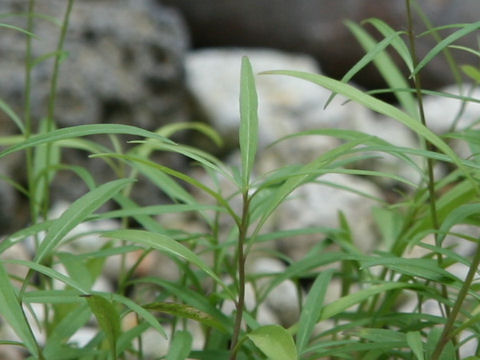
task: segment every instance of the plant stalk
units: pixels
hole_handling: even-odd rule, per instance
[[[24,135],[26,140],[31,137],[32,132],[31,109],[31,92],[32,60],[32,41],[31,37],[27,35],[26,39],[25,60],[24,109],[25,130]],[[33,153],[31,148],[26,148],[26,166],[28,186],[28,192],[30,199],[29,206],[30,204],[30,212],[31,220],[34,225],[37,221],[37,204],[35,204],[35,187],[33,165]],[[34,22],[33,21],[34,18],[35,0],[30,0],[28,6],[27,27],[27,31],[33,33]],[[35,245],[38,246],[38,237],[35,235]]]
[[[436,203],[435,188],[434,163],[432,158],[427,158],[427,162],[428,182],[427,186],[429,195],[429,203],[432,226],[435,231],[434,234],[435,242],[436,246],[442,247],[438,237],[439,223]],[[413,19],[411,9],[411,0],[406,0],[408,29],[407,31],[409,40],[412,59],[414,68],[418,65],[418,59],[416,51],[415,38],[413,26]],[[414,86],[417,97],[420,118],[422,125],[427,126],[423,103],[423,97],[421,89],[421,77],[419,73],[416,73],[413,77]],[[445,304],[444,306],[440,305],[446,316],[449,316],[450,312],[449,306]],[[441,286],[442,295],[446,298],[449,296],[445,285],[443,283]],[[429,141],[425,141],[426,150],[431,151],[435,151],[433,146]],[[442,266],[443,259],[441,254],[437,254],[437,261],[440,267]]]
[[[57,51],[57,55],[55,57],[51,82],[47,113],[47,124],[46,131],[47,133],[54,130],[54,116],[55,104],[61,60],[61,54],[63,50],[67,31],[69,25],[70,15],[74,4],[74,0],[68,0],[67,8],[64,17],[60,35],[56,51]],[[43,215],[46,219],[49,207],[49,195],[50,191],[49,186],[49,173],[48,169],[50,165],[50,157],[52,144],[48,142],[46,152],[46,166],[44,187],[43,206]]]
[[[440,356],[446,344],[451,340],[453,335],[452,330],[456,319],[460,311],[469,289],[473,281],[479,265],[480,265],[480,243],[477,247],[475,255],[470,266],[469,271],[464,281],[451,312],[441,334],[439,341],[433,354],[430,360],[437,360]]]
[[[249,223],[249,206],[250,200],[248,196],[248,190],[243,193],[243,205],[241,222],[239,228],[239,237],[237,247],[238,287],[238,297],[236,305],[236,312],[234,328],[230,349],[230,360],[236,360],[237,352],[237,347],[240,335],[245,304],[245,262],[246,258],[244,248],[247,238],[247,234]]]

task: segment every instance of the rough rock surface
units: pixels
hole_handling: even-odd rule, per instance
[[[343,23],[346,18],[358,22],[371,17],[381,18],[395,28],[401,30],[405,28],[405,1],[337,0],[247,0],[243,1],[229,0],[205,0],[201,1],[179,0],[161,0],[163,3],[178,7],[185,16],[191,31],[193,44],[197,47],[239,46],[258,47],[267,47],[290,51],[307,53],[319,60],[325,73],[335,77],[340,77],[363,55],[363,51]],[[436,26],[454,23],[476,22],[480,11],[480,3],[476,0],[433,0],[420,2],[423,10]],[[450,73],[443,59],[438,58],[424,71],[424,85],[433,86],[444,85],[453,82]],[[370,68],[359,77],[357,82],[368,87],[376,87],[380,86],[378,73]],[[424,36],[418,39],[418,51],[422,56],[437,43],[432,37]],[[471,63],[476,59],[456,50],[454,53],[460,61]],[[419,34],[425,27],[417,16],[414,24]],[[476,48],[476,37],[470,37],[466,43]],[[371,34],[377,34],[370,26]]]
[[[189,43],[188,35],[182,19],[175,10],[161,5],[153,0],[140,1],[132,0],[111,1],[100,0],[96,1],[78,1],[74,3],[64,47],[68,54],[61,64],[55,110],[55,121],[60,126],[101,123],[116,123],[134,125],[153,130],[163,125],[187,118],[183,60]],[[18,31],[2,27],[0,31],[0,77],[2,84],[0,91],[0,99],[9,105],[23,119],[25,35]],[[47,115],[47,108],[53,64],[52,57],[35,65],[32,75],[31,108],[34,131],[38,122]],[[36,17],[34,32],[38,38],[32,41],[34,59],[56,50],[60,28],[41,17]],[[84,152],[68,151],[63,154],[62,161],[71,164],[87,166],[98,182],[104,182],[114,175],[104,161],[87,159]],[[53,191],[54,200],[61,199],[74,200],[85,192],[86,188],[74,173],[60,172]],[[61,24],[68,2],[61,0],[38,1],[35,11],[53,17]],[[26,11],[28,1],[5,0],[0,2],[0,13],[20,13]],[[24,172],[20,165],[25,162],[17,157],[14,162],[8,159],[8,165],[2,175],[13,176],[23,182]],[[0,136],[17,132],[13,122],[0,110]],[[145,186],[136,190],[135,198],[160,200],[153,188]],[[3,17],[2,22],[26,28],[26,18],[22,16]],[[4,197],[0,191],[0,202],[5,205],[11,196]],[[95,141],[108,141],[104,136]]]
[[[164,7],[152,1],[140,1],[125,0],[115,1],[77,1],[73,8],[65,45],[68,56],[62,64],[60,74],[55,118],[61,126],[103,122],[132,123],[151,129],[158,127],[166,119],[182,107],[179,92],[183,92],[183,57],[188,44],[188,38],[181,18],[174,10]],[[15,107],[21,106],[24,73],[25,35],[13,30],[2,30],[0,76],[10,86],[2,88],[0,96]],[[52,59],[37,64],[33,73],[32,110],[35,119],[45,116],[47,100],[51,78]],[[59,28],[44,20],[36,19],[34,32],[39,38],[33,41],[33,56],[38,57],[55,50],[59,34]],[[51,0],[38,3],[36,11],[56,17],[61,23],[66,7],[66,1]],[[25,10],[26,2],[4,1],[0,4],[0,13]],[[21,17],[8,22],[25,28],[25,19]]]

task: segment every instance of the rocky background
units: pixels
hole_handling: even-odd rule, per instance
[[[54,119],[59,126],[93,123],[120,123],[136,125],[152,130],[171,122],[192,120],[209,122],[227,141],[222,149],[207,148],[221,156],[227,155],[236,145],[238,73],[238,60],[247,50],[226,50],[238,47],[257,49],[252,59],[255,70],[282,68],[321,72],[339,78],[364,54],[342,21],[346,18],[357,22],[376,15],[398,29],[406,28],[404,3],[400,1],[378,2],[367,0],[301,0],[294,2],[287,0],[206,0],[199,2],[184,0],[85,0],[75,2],[65,47],[69,55],[62,64]],[[287,133],[318,126],[351,128],[377,132],[379,120],[361,108],[352,112],[347,106],[331,107],[324,113],[318,94],[320,90],[296,81],[264,79],[267,90],[261,99],[263,145]],[[22,117],[23,110],[25,35],[2,27],[0,41],[0,98],[7,103]],[[435,25],[473,21],[480,10],[480,2],[473,0],[430,0],[422,4],[424,11]],[[22,200],[6,183],[0,182],[0,234],[16,229],[28,220],[22,209]],[[52,59],[38,63],[33,72],[31,107],[34,123],[45,117],[51,79]],[[39,38],[33,41],[33,53],[36,58],[55,50],[60,28],[38,17],[34,29]],[[87,189],[73,176],[61,171],[53,192],[54,200],[74,200]],[[425,85],[435,87],[452,83],[451,73],[442,58],[438,57],[423,73]],[[84,154],[69,150],[64,155],[63,161],[87,166],[103,182],[112,175],[102,160],[86,160]],[[36,11],[61,19],[67,5],[63,0],[38,0]],[[24,172],[18,155],[2,160],[0,172],[21,182]],[[366,88],[384,86],[376,70],[371,66],[356,77],[354,82]],[[407,145],[413,145],[407,131],[386,120],[381,120],[387,139],[401,139]],[[136,200],[150,204],[166,200],[145,182],[135,192]],[[5,0],[0,3],[0,13],[26,12],[27,0]],[[0,113],[0,136],[17,132],[14,124],[4,113]],[[313,144],[320,150],[335,146],[331,139],[322,139],[321,145],[316,139],[302,144],[306,153],[314,154],[308,147]],[[436,43],[430,36],[424,36],[419,39],[419,51],[422,55]],[[25,28],[25,17],[4,17],[6,23]],[[474,63],[466,52],[452,51],[460,63]],[[182,158],[165,156],[158,160],[182,164]],[[415,16],[417,33],[426,27]],[[200,145],[198,139],[189,137],[181,140]],[[466,42],[474,47],[474,38]],[[199,50],[204,48],[215,48],[219,50]]]
[[[238,100],[240,61],[243,55],[249,56],[255,72],[276,69],[289,69],[324,73],[336,77],[342,76],[363,54],[341,21],[346,18],[358,21],[373,16],[379,17],[398,28],[405,28],[403,1],[339,0],[201,0],[79,0],[75,3],[66,43],[69,57],[62,63],[55,119],[60,126],[94,123],[120,123],[136,125],[152,130],[175,121],[205,121],[214,127],[225,141],[224,148],[206,148],[233,165],[238,163],[237,139],[239,119]],[[299,131],[318,128],[341,128],[368,132],[400,146],[417,147],[417,139],[407,129],[390,119],[378,116],[354,103],[345,103],[340,96],[324,111],[323,106],[330,93],[324,89],[302,81],[278,76],[257,76],[260,110],[260,152],[255,174],[260,174],[287,163],[306,162],[341,143],[337,139],[325,137],[307,137],[299,141],[291,140],[268,150],[267,145],[278,138]],[[361,249],[368,251],[376,247],[378,235],[371,209],[394,200],[396,183],[341,174],[333,174],[320,178],[324,183],[305,186],[280,208],[269,227],[287,229],[309,226],[337,227],[339,210],[344,212]],[[24,34],[0,27],[0,97],[22,117],[24,85]],[[430,0],[424,2],[424,10],[434,24],[476,21],[480,8],[479,0]],[[28,224],[25,199],[4,182],[0,182],[0,237]],[[291,323],[298,313],[294,283],[285,282],[279,290],[283,296],[269,298],[262,312],[265,322]],[[32,112],[35,122],[45,116],[52,63],[51,59],[39,64],[33,73]],[[429,124],[437,133],[447,132],[460,104],[455,101],[427,97],[425,103]],[[60,174],[54,185],[53,197],[58,209],[62,209],[85,191],[67,174]],[[40,38],[34,41],[35,57],[55,50],[59,28],[44,20],[37,18],[35,32]],[[426,69],[424,81],[430,87],[446,86],[453,82],[444,62],[439,58]],[[294,259],[304,256],[319,238],[305,237],[292,242],[287,239],[276,243],[277,249]],[[418,174],[392,158],[384,157],[365,165],[372,169],[394,172],[412,181],[418,181]],[[88,161],[84,153],[71,151],[64,155],[63,161],[87,166],[102,182],[112,176],[102,162]],[[0,162],[0,173],[24,183],[22,161],[17,155]],[[135,198],[144,205],[166,201],[154,188],[142,183],[135,191]],[[63,0],[39,0],[37,11],[61,19],[67,3]],[[286,265],[273,259],[261,258],[251,264],[251,272],[282,272]],[[354,81],[365,89],[383,85],[374,68],[369,68]],[[3,0],[0,4],[0,13],[25,12],[27,1]],[[468,104],[459,126],[465,126],[479,118],[479,105]],[[5,114],[0,113],[0,136],[14,134],[17,130]],[[192,226],[192,218],[159,218],[166,223]],[[423,54],[435,44],[428,36],[419,39],[419,51]],[[158,159],[181,169],[185,164],[177,156]],[[26,26],[24,17],[9,17],[1,20],[22,27]],[[172,278],[171,267],[155,268],[156,275]],[[369,195],[368,199],[353,192],[336,190],[332,185],[348,187]],[[203,144],[201,140],[188,134],[180,140],[194,145]],[[464,53],[453,52],[461,63],[473,62]],[[29,258],[28,249],[19,248],[12,256]],[[107,290],[112,281],[107,273],[103,285]],[[89,239],[84,246],[90,246],[98,241]],[[459,144],[458,152],[469,151]],[[416,26],[421,30],[424,26],[417,20]],[[109,274],[117,273],[113,264]],[[439,174],[446,170],[438,167]]]
[[[336,78],[343,76],[364,53],[343,22],[346,18],[358,22],[376,16],[399,30],[405,29],[406,19],[405,1],[337,0],[246,0],[242,1],[230,0],[204,0],[200,1],[182,0],[161,0],[161,2],[179,9],[184,16],[191,31],[192,43],[194,47],[241,46],[252,47],[267,47],[292,52],[309,54],[319,62],[323,72]],[[432,23],[436,26],[477,21],[480,10],[480,3],[476,0],[427,0],[418,2]],[[436,87],[449,84],[453,80],[443,58],[439,59],[426,68],[423,74],[425,86]],[[384,85],[372,66],[355,78],[358,83],[369,88]],[[424,36],[418,39],[418,51],[421,56],[434,46],[435,42],[431,36]],[[419,18],[415,17],[415,27],[418,34],[427,28]],[[454,53],[460,61],[470,61],[474,58],[462,53]],[[476,48],[474,35],[466,40]]]

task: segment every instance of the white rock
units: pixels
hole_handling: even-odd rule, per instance
[[[142,346],[144,354],[147,358],[160,358],[166,355],[168,351],[169,347],[169,340],[164,338],[158,331],[152,328],[148,328],[141,336],[142,340]],[[164,326],[165,330],[168,335],[170,332],[168,326]]]
[[[373,249],[376,244],[376,235],[371,210],[378,203],[374,200],[353,192],[339,189],[321,184],[310,183],[300,187],[292,193],[291,197],[280,206],[274,216],[274,220],[278,228],[285,230],[316,226],[338,228],[338,211],[342,211],[345,215],[353,234],[353,241],[357,247],[367,252]],[[320,181],[328,182],[334,185],[347,187],[380,199],[382,195],[377,187],[371,183],[358,177],[342,174],[328,174],[319,178]],[[325,236],[301,236],[290,239],[284,239],[279,242],[280,249],[295,260],[302,258],[316,242]]]
[[[91,327],[83,327],[78,330],[75,333],[69,340],[68,342],[71,344],[75,344],[80,348],[84,347],[97,335],[98,331],[98,329]]]
[[[276,318],[278,318],[283,325],[289,326],[298,321],[299,315],[300,314],[298,293],[296,285],[290,280],[285,280],[270,291],[265,300],[266,307],[263,310],[270,309]],[[272,258],[258,258],[251,265],[251,271],[256,274],[278,274],[282,273],[286,270],[286,266],[279,260]],[[259,278],[257,286],[263,288],[267,287],[272,280],[271,276],[263,279]],[[262,321],[275,321],[275,318],[271,319],[263,318]]]
[[[428,127],[433,131],[439,134],[442,134],[450,131],[453,123],[459,113],[462,109],[462,104],[461,100],[450,98],[435,96],[425,96],[424,101],[424,108]],[[465,106],[457,124],[457,129],[464,129],[469,126],[480,120],[480,103],[472,102],[465,103]],[[471,86],[464,86],[463,95],[477,99],[480,99],[480,88],[474,88],[470,94]],[[458,88],[456,85],[452,85],[441,90],[441,91],[452,94],[457,95],[460,93]]]
[[[187,57],[186,63],[187,81],[189,87],[211,121],[214,128],[225,138],[233,140],[237,138],[239,123],[239,93],[241,60],[243,55],[248,56],[255,73],[270,70],[292,70],[315,73],[319,73],[319,68],[310,56],[288,54],[273,50],[229,49],[211,49],[192,52]],[[348,124],[368,114],[364,108],[354,103],[342,104],[345,99],[339,96],[325,111],[323,107],[331,93],[320,86],[303,80],[277,75],[260,75],[255,77],[259,101],[259,135],[261,148],[281,137],[300,131],[318,128],[334,127],[347,128]]]

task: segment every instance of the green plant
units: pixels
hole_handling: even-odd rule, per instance
[[[142,336],[150,327],[171,340],[166,359],[341,359],[456,359],[462,344],[479,338],[478,283],[474,278],[480,261],[480,250],[469,260],[442,243],[450,233],[462,241],[478,242],[478,238],[452,231],[454,224],[478,225],[478,131],[471,127],[439,136],[430,131],[422,103],[421,68],[444,50],[477,51],[452,45],[454,41],[480,28],[480,23],[451,25],[459,29],[442,40],[438,29],[431,26],[426,34],[439,37],[439,43],[421,61],[417,60],[411,6],[423,17],[420,6],[407,0],[408,32],[396,31],[379,19],[367,19],[385,38],[377,43],[359,24],[346,23],[368,52],[340,82],[321,75],[282,70],[266,73],[291,76],[310,81],[357,102],[374,111],[394,119],[411,129],[424,143],[423,149],[401,148],[369,134],[347,130],[321,129],[290,135],[271,146],[282,146],[283,140],[309,135],[338,137],[345,143],[306,164],[288,164],[267,174],[253,176],[258,138],[257,97],[253,70],[247,57],[242,59],[240,100],[241,120],[239,135],[241,168],[232,168],[204,151],[169,140],[175,132],[194,128],[218,143],[218,135],[204,124],[172,124],[153,132],[125,125],[106,124],[86,125],[57,129],[54,123],[56,84],[72,2],[68,3],[57,50],[43,58],[55,57],[48,113],[44,122],[35,127],[31,119],[29,102],[30,76],[36,63],[31,54],[35,0],[30,0],[26,31],[26,51],[25,115],[22,121],[7,104],[0,102],[1,109],[17,124],[21,135],[0,138],[0,144],[10,145],[0,152],[0,159],[16,152],[25,151],[28,180],[26,188],[6,177],[1,177],[29,197],[31,225],[6,237],[0,245],[0,254],[29,237],[35,238],[35,257],[31,260],[0,260],[0,314],[21,340],[0,340],[0,344],[24,346],[32,359],[144,359]],[[375,214],[385,250],[366,255],[359,250],[342,213],[339,230],[303,228],[288,232],[263,230],[268,220],[296,189],[331,172],[394,178],[410,187],[412,192],[394,205],[378,207]],[[257,275],[246,272],[246,259],[263,244],[290,235],[308,235],[316,231],[329,235],[299,261],[290,261],[285,273]],[[301,293],[300,279],[312,279],[298,321],[287,329],[277,324],[259,325],[257,318],[260,305],[277,285],[287,279],[295,280]],[[74,171],[90,189],[57,218],[49,218],[49,187],[58,171]],[[347,84],[355,73],[373,60],[398,100],[399,106],[388,104]],[[104,159],[121,178],[98,186],[88,170],[60,162],[63,148],[83,149],[92,157]],[[389,153],[410,166],[422,179],[419,185],[393,174],[357,169],[355,164],[370,157],[366,152]],[[69,251],[67,245],[90,233],[71,235],[71,231],[80,224],[105,219],[118,219],[117,231],[95,231],[106,240],[97,250],[80,254]],[[136,278],[132,274],[151,251],[160,251],[171,258],[181,274],[176,282],[152,276]],[[118,291],[111,293],[91,290],[109,257],[137,252],[142,253],[131,267],[124,263],[118,278]],[[154,152],[176,152],[198,164],[211,179],[211,186],[183,172],[151,160]],[[169,204],[142,207],[130,198],[137,177],[147,178],[172,200]],[[206,228],[202,233],[168,228],[155,220],[156,215],[177,212],[194,213]],[[111,150],[84,137],[103,134],[113,137],[124,134],[138,137],[125,152],[113,143]],[[83,347],[68,340],[94,316],[97,321],[97,334]],[[413,79],[413,89],[384,50],[390,45],[401,57]],[[451,138],[466,141],[474,156],[462,160],[446,142]],[[201,325],[205,340],[202,349],[193,349],[193,337],[189,325],[191,321]],[[342,282],[342,296],[326,305],[325,296],[333,279]],[[436,179],[432,170],[435,162],[447,162],[453,170],[444,178]],[[404,295],[417,300],[414,312],[403,313],[396,310]],[[253,309],[245,309],[245,289],[248,282],[254,286],[256,303]],[[28,267],[28,276],[23,280],[5,270],[10,263]],[[431,299],[439,304],[440,316],[422,312],[422,304]],[[464,280],[447,271],[454,264],[464,264],[469,270]],[[214,201],[209,204],[202,204],[186,188],[199,189]],[[428,251],[420,258],[405,257],[408,248],[416,246]],[[479,83],[478,69],[464,65],[463,72]],[[225,194],[221,187],[221,178],[233,184],[234,192]],[[131,327],[123,330],[122,322],[133,313],[137,322]],[[222,312],[222,306],[230,300],[236,309],[231,316]],[[105,203],[113,201],[118,209],[97,212]],[[32,328],[39,327],[47,336],[41,344]],[[39,318],[32,304],[42,304],[46,316]],[[467,95],[458,95],[459,102],[479,102]],[[232,219],[226,230],[220,227],[223,216]],[[461,78],[456,63],[449,61],[460,84]],[[315,330],[318,323],[330,323],[326,329]],[[258,285],[262,277],[271,279],[266,286]],[[430,235],[436,238],[433,245],[423,240]],[[57,270],[58,264],[66,268],[66,275]],[[414,159],[425,160],[424,170]],[[138,291],[127,297],[127,287]],[[460,339],[460,333],[470,333],[466,339]],[[455,96],[432,91],[437,96]],[[478,345],[473,358],[480,357]],[[335,263],[339,268],[324,269]],[[234,202],[241,204],[238,212]]]

